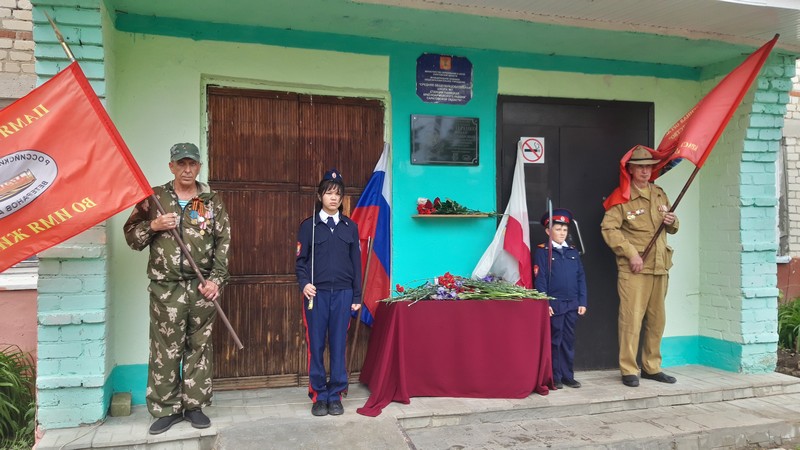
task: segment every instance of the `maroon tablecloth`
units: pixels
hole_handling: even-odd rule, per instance
[[[376,416],[392,401],[408,404],[411,397],[423,396],[489,398],[524,398],[534,392],[545,396],[553,386],[552,380],[549,313],[547,301],[525,299],[521,301],[493,300],[439,301],[421,301],[411,306],[407,302],[379,303],[360,380],[369,386],[371,394],[365,405],[356,411],[361,415]]]

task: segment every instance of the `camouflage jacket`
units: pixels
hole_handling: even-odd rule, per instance
[[[177,213],[180,219],[177,230],[204,277],[222,287],[229,280],[228,265],[228,255],[231,238],[231,232],[229,218],[221,198],[204,183],[198,183],[198,195],[182,210],[178,202],[178,197],[173,188],[173,180],[165,185],[154,187],[154,193],[167,213]],[[136,205],[124,227],[124,232],[127,243],[132,249],[140,251],[149,245],[150,255],[147,271],[148,279],[160,281],[173,281],[195,279],[197,276],[171,233],[167,231],[153,231],[149,223],[158,216],[158,210],[150,197]]]

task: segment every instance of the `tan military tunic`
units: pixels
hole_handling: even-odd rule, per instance
[[[662,205],[671,208],[668,198],[659,186],[650,183],[647,189],[640,190],[631,184],[631,198],[627,203],[616,205],[606,211],[601,227],[603,237],[616,256],[618,269],[618,289],[620,300],[618,322],[620,351],[619,362],[622,375],[637,375],[639,371],[636,359],[643,319],[646,318],[642,351],[642,369],[651,375],[661,371],[661,359],[660,346],[665,324],[665,312],[664,301],[667,291],[668,271],[672,264],[672,248],[667,245],[666,233],[661,233],[644,262],[643,271],[634,274],[630,267],[630,258],[642,253],[663,220],[663,214],[657,209]],[[677,220],[665,228],[667,233],[676,234],[679,225]]]

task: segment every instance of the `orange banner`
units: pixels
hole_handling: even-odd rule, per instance
[[[77,63],[71,65],[44,84],[0,112],[0,272],[20,261],[76,235],[116,214],[152,194],[150,186]]]

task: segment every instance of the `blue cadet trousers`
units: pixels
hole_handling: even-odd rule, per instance
[[[578,316],[577,311],[577,307],[570,309],[563,313],[551,316],[551,345],[553,376],[554,382],[561,382],[564,380],[574,380],[574,374],[573,368],[574,358],[575,329]],[[577,304],[578,302],[569,302]]]
[[[345,358],[347,334],[350,322],[353,294],[352,290],[326,290],[318,289],[312,310],[308,310],[308,300],[304,300],[304,317],[307,334],[309,382],[309,396],[312,401],[333,402],[341,399],[342,392],[346,393],[348,385],[348,377]],[[330,374],[329,381],[326,372],[324,362],[326,338],[329,346]]]

